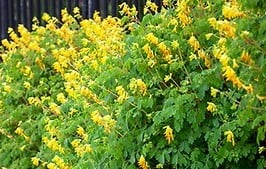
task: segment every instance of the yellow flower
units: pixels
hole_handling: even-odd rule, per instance
[[[107,133],[111,133],[111,128],[112,130],[115,126],[116,122],[114,119],[112,119],[110,115],[105,115],[104,117],[103,115],[103,119],[102,117],[104,124],[103,122],[104,131]]]
[[[54,113],[56,115],[60,115],[61,114],[60,107],[55,103],[51,103],[50,102],[49,107],[53,114]]]
[[[78,132],[76,133],[86,141],[88,139],[88,135],[86,134],[84,129],[82,127],[78,127],[76,132]]]
[[[147,91],[147,89],[146,85],[141,79],[137,79],[137,85],[140,90],[140,92],[143,96],[146,95]]]
[[[85,152],[91,153],[93,150],[90,144],[84,144],[83,147]]]
[[[256,96],[258,99],[259,100],[262,102],[262,101],[266,100],[266,96],[262,96],[256,95]]]
[[[163,169],[163,164],[160,163],[156,165],[156,168],[161,169]]]
[[[50,169],[58,169],[57,165],[53,163],[49,163],[48,165],[47,163],[47,168]]]
[[[40,160],[40,158],[34,157],[32,157],[31,160],[33,165],[35,166],[39,166]]]
[[[68,169],[69,168],[66,164],[63,159],[62,159],[58,156],[56,154],[52,160],[57,166],[59,166],[60,169]]]
[[[158,44],[159,51],[160,50],[163,54],[165,56],[170,55],[170,52],[166,45],[165,46],[164,42],[162,42]]]
[[[209,34],[205,34],[206,41],[207,40],[209,40],[213,34],[214,33],[207,33]]]
[[[226,54],[222,54],[220,58],[219,59],[219,60],[221,63],[223,67],[229,66],[228,65],[228,63],[230,59]]]
[[[152,0],[148,0],[146,3],[144,10],[144,14],[146,14],[149,10],[149,9],[153,12],[157,12],[158,6],[154,3],[150,1]]]
[[[80,8],[79,7],[76,7],[73,9],[73,13],[76,14],[80,14]]]
[[[208,105],[207,108],[208,111],[213,112],[217,111],[217,108],[215,104],[211,102],[207,102]]]
[[[45,68],[45,65],[39,57],[36,57],[35,62],[41,69],[42,70],[46,69]]]
[[[92,119],[94,123],[101,125],[103,124],[103,120],[101,115],[100,115],[99,111],[96,110],[92,112],[91,115],[91,119]]]
[[[44,13],[42,16],[42,20],[47,21],[45,22],[49,22],[49,21],[51,18],[49,14],[48,13]]]
[[[173,130],[170,126],[166,126],[164,127],[165,131],[164,134],[165,138],[168,142],[168,144],[170,144],[172,140],[173,141],[174,140],[173,131]]]
[[[194,51],[195,51],[199,50],[200,46],[199,42],[198,41],[195,37],[196,36],[191,36],[189,40],[188,39],[188,43],[189,43],[192,48],[193,46]]]
[[[233,59],[233,68],[238,68],[239,66],[237,63],[236,59]]]
[[[24,135],[24,130],[20,127],[18,127],[15,131],[15,133],[21,136],[22,135]]]
[[[248,52],[244,50],[241,55],[241,61],[242,61],[247,64],[250,65],[254,64],[254,62]]]
[[[86,144],[82,145],[80,144],[79,146],[75,147],[75,151],[79,157],[81,157],[86,153],[90,153],[94,150],[92,149],[90,144]]]
[[[26,146],[27,145],[24,145],[19,148],[21,150],[19,151],[24,151],[24,150]],[[29,140],[29,137],[28,139],[24,138],[27,140]]]
[[[47,137],[44,137],[43,140],[44,143],[47,144],[48,148],[52,150],[53,151],[59,151],[60,153],[64,153],[64,150],[57,140],[54,138],[53,137],[50,141]]]
[[[138,161],[138,166],[142,169],[148,169],[148,164],[145,159],[143,155],[142,154]]]
[[[231,3],[225,3],[227,4],[223,5],[222,9],[222,13],[225,18],[229,19],[238,18],[236,17],[241,17],[245,16],[245,14],[239,10],[239,9],[238,5],[234,4],[236,5],[232,5]]]
[[[140,79],[138,79],[132,78],[130,81],[130,82],[129,86],[133,93],[136,93],[138,91],[144,96],[145,96],[147,92],[147,88],[145,83]]]
[[[122,86],[117,86],[116,89],[118,96],[117,101],[119,102],[117,103],[122,103],[126,100],[128,99],[128,94],[124,89]]]
[[[211,26],[215,29],[218,30],[221,35],[228,37],[235,37],[235,34],[236,30],[234,22],[230,22],[227,20],[218,20],[218,21],[214,18],[209,18],[208,21]]]
[[[242,85],[242,88],[248,92],[249,93],[253,93],[253,89],[254,90],[252,85],[250,83],[248,86],[244,85]]]
[[[219,91],[219,90],[212,87],[211,88],[211,95],[212,97],[216,97],[216,96]]]
[[[170,74],[165,76],[164,81],[167,82],[172,78],[172,73],[170,73]]]
[[[154,58],[154,55],[152,50],[148,43],[147,44],[142,47],[142,48],[145,52],[147,55],[147,56],[149,59]]]
[[[261,148],[260,146],[258,150],[259,154],[260,154],[265,151],[266,151],[266,148],[263,146],[261,146]]]
[[[31,86],[32,85],[28,82],[24,82],[23,85],[27,90],[29,90]]]
[[[197,55],[191,52],[191,56],[190,54],[189,59],[191,61],[198,59]]]
[[[28,101],[30,105],[34,104],[36,106],[41,104],[41,100],[37,97],[30,97],[29,96]]]
[[[79,111],[73,108],[70,108],[70,111],[67,113],[71,116],[77,112]]]
[[[182,25],[182,27],[184,27],[191,23],[191,18],[189,16],[190,10],[188,4],[187,5],[188,1],[186,0],[180,0],[182,1],[178,1],[177,7],[176,10],[177,14],[178,12],[177,16]]]
[[[177,40],[171,42],[171,47],[172,45],[173,49],[177,49],[179,46],[179,44]]]
[[[57,101],[58,101],[63,104],[64,103],[67,101],[63,93],[59,93],[58,95],[57,93]]]
[[[12,89],[11,88],[9,85],[4,85],[4,91],[8,93],[10,93]]]
[[[164,0],[162,1],[163,5],[164,7],[165,5],[165,7],[169,5],[169,0]]]
[[[85,134],[85,130],[81,127],[78,127],[77,130],[78,135],[82,136],[83,135]]]
[[[71,144],[74,148],[78,147],[80,144],[81,140],[80,139],[76,139],[72,141]]]
[[[238,87],[239,88],[243,87],[243,84],[237,76],[235,72],[230,66],[227,66],[225,67],[222,68],[223,73],[224,71],[223,76],[226,77],[226,81],[231,81],[233,84],[234,85]]]
[[[159,41],[157,37],[155,37],[153,33],[149,33],[146,35],[146,39],[153,44],[157,45]]]
[[[218,22],[218,26],[217,28],[219,32],[223,35],[227,37],[235,37],[236,27],[235,29],[235,24],[226,20],[222,21],[218,21],[217,24]]]
[[[204,61],[205,66],[208,68],[210,68],[211,64],[211,62],[209,58],[206,54],[204,50],[200,49],[202,50],[198,50],[198,54],[199,58],[203,59]]]
[[[224,132],[225,137],[226,135],[227,142],[231,142],[234,147],[235,145],[234,135],[231,130],[227,130],[229,131]]]

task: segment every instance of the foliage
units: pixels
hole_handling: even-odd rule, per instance
[[[2,40],[1,84],[0,139],[0,167],[15,168],[77,168],[229,168],[265,168],[266,95],[265,90],[266,77],[265,44],[265,14],[255,4],[251,7],[247,1],[239,2],[234,0],[227,2],[220,0],[215,2],[186,0],[177,1],[163,0],[163,7],[160,12],[154,3],[147,1],[144,11],[145,15],[140,23],[136,17],[137,13],[135,7],[131,8],[125,4],[120,5],[122,18],[109,17],[102,20],[96,12],[93,19],[84,19],[80,16],[78,8],[73,9],[74,16],[69,15],[66,10],[62,10],[62,21],[45,14],[41,18],[46,22],[46,26],[40,26],[38,20],[34,19],[33,32],[29,32],[22,24],[18,28],[19,35],[10,29],[10,40]]]

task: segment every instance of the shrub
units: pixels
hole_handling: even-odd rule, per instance
[[[124,17],[120,19],[112,17],[101,19],[96,12],[93,19],[82,19],[77,8],[74,9],[74,16],[69,15],[66,10],[62,10],[62,21],[45,14],[41,17],[47,24],[41,27],[36,19],[31,33],[20,24],[17,35],[11,28],[9,32],[11,41],[3,40],[1,71],[1,114],[0,134],[1,143],[0,155],[1,167],[17,168],[22,166],[26,168],[135,168],[260,168],[266,167],[265,154],[265,111],[265,80],[266,71],[265,52],[265,13],[254,5],[249,9],[246,0],[242,3],[235,1],[225,2],[221,0],[213,2],[205,1],[183,1],[173,2],[165,0],[159,13],[154,3],[147,1],[144,11],[145,14],[141,22],[137,21],[135,7],[131,8],[124,4],[120,6]]]

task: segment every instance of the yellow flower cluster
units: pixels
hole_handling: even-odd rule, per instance
[[[150,42],[152,44],[157,45],[159,42],[158,38],[152,33],[148,33],[146,36],[146,40]]]
[[[100,100],[96,94],[91,91],[91,90],[86,87],[82,86],[80,90],[80,93],[81,95],[86,97],[92,100],[96,103],[100,105],[104,104],[102,103],[104,102]]]
[[[88,139],[88,136],[85,131],[80,125],[77,129],[77,131],[76,131],[79,136],[85,141],[89,140]]]
[[[128,99],[128,94],[122,86],[117,86],[116,89],[118,96],[117,101],[118,103],[122,103]]]
[[[169,5],[169,0],[163,0],[162,3],[164,7],[170,6]]]
[[[6,39],[3,39],[1,42],[4,47],[10,51],[13,51],[16,47],[16,43],[12,42],[10,42]],[[2,54],[3,60],[5,63],[7,60],[7,54],[4,58],[3,56]]]
[[[164,42],[161,42],[157,45],[160,51],[163,55],[163,59],[169,63],[173,62],[172,61],[171,59],[172,57],[171,53],[167,46],[166,46]]]
[[[93,150],[90,144],[81,144],[81,140],[80,139],[76,139],[71,142],[72,147],[76,150],[75,151],[79,157],[81,157],[86,153],[91,153]]]
[[[88,71],[99,73],[113,67],[109,63],[114,59],[118,59],[125,54],[124,34],[124,28],[120,19],[115,17],[109,17],[102,19],[96,11],[92,19],[81,19],[79,8],[74,8],[74,17],[68,14],[66,9],[62,10],[62,17],[61,21],[45,13],[42,18],[47,24],[44,26],[40,26],[39,22],[35,17],[33,27],[33,31],[31,34],[23,25],[19,25],[18,34],[12,29],[9,29],[10,40],[6,39],[2,40],[2,45],[9,53],[0,54],[4,62],[8,62],[14,57],[13,53],[18,51],[21,55],[22,60],[13,63],[22,76],[21,87],[30,90],[39,86],[41,91],[37,90],[27,96],[26,100],[31,107],[35,106],[43,109],[43,113],[51,112],[51,114],[45,114],[49,117],[52,116],[55,121],[46,120],[41,141],[46,145],[46,149],[62,154],[70,150],[61,143],[61,138],[64,132],[60,125],[54,125],[59,120],[69,120],[78,110],[73,107],[87,106],[93,103],[101,108],[107,110],[100,96],[96,94],[91,86],[94,82],[97,75],[93,74],[88,75]],[[88,135],[82,127],[78,126],[74,132],[81,139],[79,143],[77,141],[72,143],[78,157],[82,156],[87,152],[92,152],[92,147],[84,142],[88,139]],[[109,114],[102,115],[94,112],[91,115],[92,120],[104,129],[105,133],[111,133],[114,129],[117,121]],[[37,156],[31,158],[33,166],[37,166],[41,165],[45,168],[71,168],[64,162],[63,157],[55,156],[52,161],[44,162]],[[9,95],[18,90],[14,88],[12,79],[0,76],[5,79],[1,85],[4,94]],[[124,88],[118,86],[116,89],[118,96],[117,101],[121,103],[128,98],[128,94]],[[61,87],[58,93],[51,92],[50,85],[53,85],[54,79],[47,85],[47,81],[50,75],[56,78],[60,84],[55,84]],[[124,5],[122,5],[124,12],[133,16],[138,15],[135,7],[129,9]],[[15,133],[24,137],[28,142],[30,138],[25,133],[21,126],[16,128]],[[137,86],[142,88],[142,93],[146,95],[146,86],[142,81],[138,81]],[[78,102],[70,107],[64,107],[68,101],[73,99]],[[34,77],[39,75],[41,73],[40,81],[33,81]],[[68,110],[68,116],[62,112]],[[4,133],[1,128],[0,133]],[[52,65],[52,70],[49,69]],[[21,150],[26,146],[24,145]]]
[[[172,57],[170,49],[168,48],[164,42],[160,42],[159,44],[159,39],[152,33],[148,33],[145,38],[148,42],[142,48],[146,54],[149,61],[148,63],[150,67],[153,67],[156,63],[157,62],[155,58],[154,53],[151,47],[151,45],[155,45],[159,50],[162,55],[162,58],[169,63],[173,62],[172,61]],[[170,45],[173,46],[175,47],[173,48],[177,48],[179,45],[177,41],[172,41],[174,42]]]
[[[188,5],[189,0],[181,0],[179,1],[178,1],[176,10],[178,19],[179,19],[180,24],[181,22],[182,27],[184,27],[190,24],[192,21],[191,17],[189,16],[190,12],[190,9]]]
[[[219,90],[212,87],[211,88],[211,95],[212,97],[216,97],[216,96],[219,91]]]
[[[149,168],[148,164],[145,159],[143,155],[142,154],[138,161],[138,165],[140,169],[148,169]]]
[[[135,6],[134,4],[132,8],[129,7],[127,3],[123,2],[123,3],[119,5],[120,10],[121,9],[120,13],[122,14],[120,15],[125,15],[131,18],[132,17],[136,17],[138,12],[137,11]]]
[[[60,153],[64,153],[64,149],[60,144],[56,138],[49,139],[48,137],[44,137],[42,138],[43,144],[44,142],[47,146],[47,147],[53,151],[59,151]]]
[[[211,67],[211,63],[210,59],[207,55],[204,50],[200,49],[199,51],[198,49],[198,53],[199,59],[200,57],[203,61],[204,59],[204,63],[207,68],[210,68]]]
[[[32,157],[31,160],[33,165],[35,166],[39,166],[40,164],[40,158],[36,157]]]
[[[258,149],[259,154],[260,154],[265,151],[266,151],[266,148],[263,146],[259,147],[259,151]]]
[[[28,82],[24,82],[23,85],[28,91],[31,87],[31,84]]]
[[[236,29],[235,24],[234,22],[230,22],[227,20],[218,20],[217,22],[216,18],[209,18],[208,20],[211,26],[215,29],[219,31],[219,32],[222,36],[234,38],[236,33]]]
[[[229,66],[224,66],[222,69],[223,73],[224,71],[223,75],[226,79],[226,81],[231,81],[233,84],[234,85],[238,87],[239,88],[241,88],[243,85],[239,78],[237,76],[235,71]]]
[[[239,10],[239,6],[237,2],[227,2],[229,3],[225,3],[222,8],[222,13],[225,18],[230,19],[236,18],[239,17],[243,17],[245,16],[244,12],[243,12]]]
[[[192,48],[193,46],[194,51],[198,51],[200,47],[199,41],[195,38],[196,37],[192,35],[188,41],[189,44]]]
[[[27,136],[26,135],[24,132],[24,129],[20,128],[22,127],[17,127],[15,131],[15,133],[19,135],[19,136],[23,136],[27,142],[28,141],[31,139]]]
[[[146,52],[144,53],[146,53],[148,58],[150,59],[154,58],[154,56],[153,51],[148,43],[146,44],[141,48]]]
[[[158,6],[153,2],[150,1],[152,0],[147,0],[144,8],[144,12],[143,10],[144,14],[145,14],[149,12],[155,12],[156,13],[158,9]]]
[[[164,127],[165,131],[164,134],[166,141],[167,139],[168,144],[170,144],[172,140],[173,141],[174,140],[173,131],[173,130],[170,126],[166,126]]]
[[[55,103],[50,103],[49,106],[50,111],[54,114],[57,115],[57,116],[61,114],[60,106],[59,106]]]
[[[75,53],[77,53],[75,49],[70,47],[71,48],[63,49],[65,48],[58,49],[54,49],[52,52],[52,53],[54,57],[57,61],[53,64],[54,69],[58,72],[62,73],[62,75],[65,71],[65,69],[66,69],[70,66],[71,60],[75,59],[77,58],[77,54]]]
[[[215,104],[211,102],[207,102],[208,106],[207,105],[207,109],[209,112],[213,112],[217,111],[217,108]]]
[[[193,49],[195,53],[196,51],[200,59],[204,60],[204,63],[207,68],[210,68],[211,64],[211,62],[209,58],[203,49],[200,49],[200,44],[198,40],[197,40],[195,36],[192,35],[189,39],[188,42],[189,44]],[[197,58],[195,54],[193,54],[190,56],[190,60],[196,59]]]
[[[130,81],[129,88],[133,91],[131,92],[135,93],[139,92],[141,95],[145,96],[147,93],[147,87],[145,83],[140,79],[138,79],[132,78]]]
[[[253,65],[254,63],[254,62],[248,52],[244,50],[242,53],[240,58],[242,62],[243,62],[249,65]]]
[[[11,86],[6,84],[7,83],[3,83],[4,87],[4,91],[8,93],[10,93],[12,90]]]
[[[47,124],[45,126],[45,130],[52,136],[57,136],[59,132],[59,131],[56,127],[52,126],[52,124],[50,120],[48,118],[46,122]]]
[[[100,112],[96,110],[97,111],[93,111],[91,114],[91,119],[92,119],[94,123],[98,124],[100,126],[104,127],[104,131],[107,133],[111,133],[111,132],[114,128],[116,124],[116,121],[113,119],[112,118],[110,115],[103,115],[105,116],[100,115]]]
[[[225,137],[226,135],[227,142],[231,142],[234,147],[236,143],[235,144],[234,136],[233,132],[230,130],[226,131],[224,133]]]
[[[53,159],[51,160],[61,169],[69,169],[70,167],[65,163],[63,159],[56,155],[55,155]]]
[[[251,84],[247,85],[244,84],[237,75],[234,69],[232,69],[238,67],[236,60],[232,60],[233,63],[233,68],[228,64],[231,59],[227,54],[227,48],[225,47],[226,39],[224,38],[220,38],[220,40],[216,43],[218,44],[213,47],[213,54],[215,57],[215,58],[219,59],[219,60],[222,65],[222,69],[223,75],[226,79],[226,81],[231,81],[235,87],[236,86],[239,89],[243,89],[247,91],[248,93],[252,93],[253,91],[253,87]],[[246,51],[243,51],[241,56],[241,60],[244,60],[245,57],[245,61],[249,61],[249,63],[252,63],[252,61],[250,58],[250,57]]]
[[[20,69],[21,71],[24,75],[25,76],[29,77],[29,79],[32,79],[34,75],[34,74],[31,69],[31,67],[27,66],[24,67]]]
[[[36,97],[30,97],[29,96],[28,101],[30,105],[34,105],[37,106],[42,104],[42,100],[41,102],[40,98]]]
[[[57,93],[57,99],[56,97],[57,101],[58,101],[62,104],[68,101],[66,100],[68,99],[66,99],[64,94],[63,93],[59,93],[58,95]]]

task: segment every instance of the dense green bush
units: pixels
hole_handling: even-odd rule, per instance
[[[96,12],[93,19],[82,19],[77,8],[74,9],[74,16],[70,15],[63,9],[61,22],[45,13],[42,18],[47,24],[41,27],[35,18],[32,33],[20,25],[17,34],[10,28],[10,40],[2,40],[1,55],[4,61],[1,65],[0,122],[0,168],[47,168],[51,169],[84,168],[243,168],[265,168],[266,94],[266,70],[265,51],[266,19],[265,12],[259,8],[264,1],[257,1],[252,4],[248,1],[238,2],[234,0],[227,2],[220,0],[214,2],[204,1],[182,0],[177,2],[164,0],[160,13],[154,3],[147,1],[141,22],[136,18],[137,12],[135,8],[131,8],[124,4],[120,5],[122,18],[109,17],[102,20]]]

